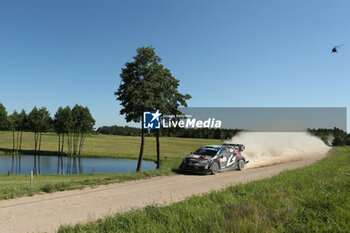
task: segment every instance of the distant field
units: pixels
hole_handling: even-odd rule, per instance
[[[140,137],[126,136],[102,135],[91,135],[86,138],[83,152],[83,156],[107,157],[126,158],[137,159],[139,154],[140,144]],[[221,140],[211,139],[176,138],[172,137],[160,137],[160,147],[162,159],[166,158],[181,158],[185,155],[197,149],[198,147],[209,144],[220,144]],[[41,151],[55,152],[57,151],[58,143],[58,136],[53,133],[47,133],[43,135]],[[144,159],[156,161],[156,146],[155,137],[145,137]],[[0,153],[5,154],[1,149],[12,149],[12,132],[1,132],[0,135]],[[34,144],[34,140],[33,133],[25,132],[23,135],[23,141],[22,150],[33,150]],[[67,143],[65,143],[65,147],[67,150]]]

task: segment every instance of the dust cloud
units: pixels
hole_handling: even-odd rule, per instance
[[[325,143],[318,138],[306,132],[241,132],[230,140],[224,142],[227,143],[233,143],[246,145],[243,154],[249,161],[246,168],[251,168],[275,164],[279,163],[299,160],[307,158],[325,156],[330,149]]]

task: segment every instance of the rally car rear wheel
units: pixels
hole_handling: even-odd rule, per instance
[[[219,170],[219,166],[217,162],[214,162],[211,167],[211,174],[215,175],[218,171]]]
[[[245,165],[245,161],[242,159],[241,158],[238,162],[238,170],[244,170]]]

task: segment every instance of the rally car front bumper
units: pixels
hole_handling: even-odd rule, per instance
[[[182,163],[180,167],[181,172],[182,171],[196,173],[205,174],[209,172],[210,172],[210,165],[208,164],[188,164]]]

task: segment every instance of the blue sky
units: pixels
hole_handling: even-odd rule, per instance
[[[119,86],[121,69],[127,61],[131,61],[138,47],[152,45],[167,67],[180,82],[180,92],[192,94],[192,99],[188,102],[191,107],[350,107],[350,67],[350,32],[349,1],[215,1],[88,1],[34,1],[4,1],[0,1],[0,100],[11,114],[14,109],[30,111],[34,106],[46,106],[53,115],[59,106],[80,104],[89,107],[97,122],[97,126],[118,124],[125,125],[124,117],[119,115],[120,105],[115,99],[114,92]],[[331,54],[331,47],[340,44],[345,44],[337,54]]]

